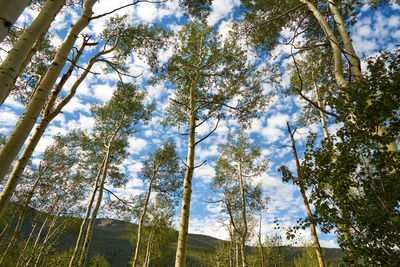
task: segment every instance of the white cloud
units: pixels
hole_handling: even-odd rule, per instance
[[[130,137],[128,141],[129,143],[129,145],[128,152],[132,154],[139,154],[143,149],[147,147],[148,143],[145,139],[143,139],[135,137]]]
[[[93,88],[94,96],[97,99],[105,102],[110,100],[113,94],[115,87],[110,85],[107,83],[105,84],[100,84],[92,85],[91,87]]]
[[[214,25],[215,24],[220,20],[224,18],[230,14],[235,6],[239,6],[240,2],[236,0],[214,0],[212,3],[212,7],[211,5],[212,10],[210,14],[207,19],[207,23],[210,25]]]
[[[14,126],[17,122],[19,118],[15,113],[16,112],[11,111],[11,109],[7,108],[5,108],[5,110],[0,111],[0,126]]]
[[[198,178],[203,180],[202,181],[206,183],[210,183],[215,175],[215,170],[211,165],[207,164],[197,168],[194,172],[194,178]]]
[[[74,113],[76,111],[83,111],[89,113],[90,111],[90,104],[84,104],[82,100],[77,97],[73,97],[64,107],[62,110],[64,112],[70,113]]]

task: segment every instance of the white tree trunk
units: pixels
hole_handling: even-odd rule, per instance
[[[22,13],[26,6],[29,4],[30,0],[0,0],[0,42],[2,42],[7,35],[11,27]]]
[[[194,167],[195,143],[195,123],[196,119],[195,106],[196,105],[195,98],[195,91],[197,84],[199,73],[198,72],[196,78],[192,82],[190,90],[190,120],[188,140],[187,166],[184,179],[184,183],[181,212],[180,220],[180,224],[177,248],[175,264],[175,267],[185,267],[187,245],[189,222],[190,206],[192,189],[192,182]]]
[[[42,33],[47,31],[51,23],[62,7],[65,3],[65,0],[48,0],[45,4],[36,18],[25,30],[9,52],[7,56],[0,66],[0,106],[9,94],[12,84],[15,80],[21,66],[24,62],[24,60],[28,55],[35,43],[42,34]],[[17,2],[15,0],[8,2]]]
[[[51,65],[37,86],[27,107],[24,113],[17,123],[13,131],[0,151],[0,162],[2,163],[0,166],[0,182],[3,180],[9,167],[21,148],[31,131],[36,122],[38,117],[44,106],[52,88],[56,81],[66,62],[68,55],[76,41],[80,32],[87,26],[93,13],[92,8],[96,1],[97,0],[87,0],[84,5],[82,15],[76,23],[72,26],[60,47],[57,51],[56,55]]]

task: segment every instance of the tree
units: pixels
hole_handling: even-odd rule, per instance
[[[87,0],[84,4],[81,16],[75,24],[71,26],[63,42],[58,50],[52,63],[40,81],[36,86],[35,92],[33,94],[24,113],[17,123],[8,139],[2,147],[0,151],[0,160],[2,163],[0,167],[0,181],[3,180],[9,167],[21,148],[35,124],[37,119],[45,104],[50,92],[65,64],[69,54],[80,32],[88,25],[93,12],[92,13],[92,8],[96,1],[97,0]]]
[[[142,230],[152,190],[166,198],[170,197],[173,201],[179,195],[182,184],[183,173],[179,163],[179,158],[175,150],[175,143],[170,140],[168,140],[156,150],[154,154],[150,154],[146,160],[140,174],[143,180],[148,180],[148,186],[138,226],[136,247],[132,265],[134,267],[137,265],[139,255],[140,251]]]
[[[26,144],[14,167],[0,196],[0,217],[6,208],[9,200],[17,185],[20,177],[26,165],[50,122],[58,115],[75,94],[79,86],[90,72],[95,63],[105,62],[108,68],[112,68],[120,75],[124,75],[126,70],[124,62],[126,58],[133,51],[137,52],[140,54],[146,53],[149,49],[155,50],[162,45],[161,40],[164,39],[164,32],[156,28],[140,25],[133,27],[126,23],[126,16],[111,18],[108,25],[112,25],[105,30],[99,38],[102,43],[102,49],[94,55],[89,61],[83,72],[71,87],[69,93],[63,98],[59,100],[58,95],[71,75],[76,66],[77,62],[87,46],[93,46],[97,43],[89,43],[90,37],[84,37],[83,43],[72,61],[72,63],[54,90],[49,99],[42,114],[40,122],[35,129],[31,137]],[[146,54],[149,61],[153,60],[156,55],[153,51]],[[106,58],[110,54],[112,55]]]
[[[398,251],[394,248],[398,244],[399,232],[399,154],[389,150],[387,145],[399,136],[399,120],[398,111],[400,103],[397,90],[399,82],[399,51],[392,53],[384,53],[374,60],[370,60],[369,65],[370,74],[349,85],[339,96],[329,100],[328,104],[333,106],[339,115],[335,122],[343,124],[336,135],[332,136],[335,154],[332,153],[331,144],[324,140],[319,148],[315,143],[315,135],[309,139],[301,169],[302,174],[308,178],[307,185],[311,190],[310,203],[315,206],[315,221],[321,225],[324,232],[336,229],[339,245],[347,249],[349,253],[345,259],[350,263],[367,265],[379,263],[385,265],[397,265],[399,257]],[[346,240],[340,226],[342,224],[348,225],[351,232],[351,240]],[[347,105],[348,98],[352,101],[353,105]],[[378,125],[386,125],[383,129]],[[326,190],[328,184],[330,190]]]
[[[235,38],[231,38],[221,41],[221,37],[216,34],[214,28],[208,26],[203,22],[189,22],[177,35],[175,44],[173,48],[173,54],[169,60],[161,69],[161,79],[168,79],[177,89],[167,110],[167,117],[164,122],[173,125],[183,125],[188,128],[188,145],[186,169],[184,182],[180,226],[175,266],[185,266],[186,251],[191,193],[191,183],[195,167],[194,160],[195,146],[212,134],[215,130],[220,118],[229,115],[244,123],[249,119],[256,116],[257,111],[261,111],[265,101],[259,79],[260,74],[253,66],[248,64],[245,51],[241,49]],[[215,128],[208,134],[196,141],[195,130],[206,121],[213,119],[217,120]]]
[[[262,196],[261,184],[254,186],[254,179],[258,178],[267,169],[268,161],[261,159],[261,154],[260,147],[250,145],[250,141],[246,138],[243,132],[238,135],[228,135],[228,142],[220,147],[221,154],[216,163],[216,175],[213,179],[212,186],[213,190],[223,194],[224,211],[228,213],[230,220],[235,232],[240,236],[240,246],[243,266],[248,266],[245,249],[246,245],[246,241],[249,236],[248,225],[249,216],[265,208],[265,201]]]
[[[292,143],[292,148],[294,157],[296,164],[297,174],[297,178],[294,177],[286,166],[279,167],[279,169],[283,174],[283,180],[287,182],[289,178],[295,183],[299,186],[301,195],[305,206],[310,224],[311,232],[313,238],[315,250],[317,257],[319,266],[324,267],[325,265],[321,246],[320,245],[313,216],[306,193],[306,189],[304,185],[304,179],[308,179],[303,177],[302,177],[300,161],[299,160],[295,143],[294,134],[296,129],[292,132],[290,125],[287,123],[288,132]]]
[[[122,182],[117,180],[122,179],[118,166],[128,155],[126,151],[128,137],[132,134],[136,132],[136,125],[140,122],[147,122],[155,105],[150,105],[146,107],[143,104],[146,93],[141,91],[133,84],[125,84],[119,83],[112,97],[108,103],[101,105],[93,105],[92,110],[95,120],[95,125],[91,136],[80,135],[83,146],[89,148],[89,153],[93,153],[97,158],[96,165],[98,168],[96,180],[93,188],[92,197],[87,210],[84,221],[82,223],[80,232],[73,257],[71,257],[70,265],[74,265],[74,259],[76,254],[80,249],[80,243],[82,239],[90,212],[94,197],[97,190],[97,200],[91,218],[87,227],[85,239],[79,261],[79,266],[85,266],[87,254],[93,230],[95,220],[101,204],[104,187],[107,176],[114,177],[117,184]],[[99,159],[98,155],[102,155]]]
[[[2,6],[0,13],[0,42],[4,41],[3,40],[7,35],[10,29],[14,23],[16,21],[30,1],[28,0],[21,0],[10,2],[6,0],[1,0],[0,3],[1,8]]]
[[[137,263],[145,267],[154,266],[166,266],[172,254],[171,245],[176,242],[176,234],[172,227],[172,218],[175,212],[175,206],[174,201],[161,194],[158,194],[153,201],[148,204],[148,208],[147,215],[143,223],[142,235],[141,239],[145,245],[144,250],[139,250],[138,254],[134,256],[133,261],[136,258]],[[139,234],[131,239],[131,243],[138,245],[138,240]]]
[[[64,5],[66,0],[54,0],[52,1],[46,1],[37,17],[35,19],[21,35],[7,55],[7,56],[0,66],[0,105],[2,105],[4,101],[9,94],[12,88],[17,76],[21,72],[20,68],[26,58],[37,40],[39,39],[41,35],[45,34],[48,30],[52,21]]]

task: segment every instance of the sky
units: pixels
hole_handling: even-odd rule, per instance
[[[293,124],[301,111],[302,101],[292,96],[288,97],[276,94],[260,118],[254,120],[251,128],[245,132],[253,144],[261,146],[262,156],[270,161],[269,169],[255,182],[261,182],[264,193],[270,200],[263,219],[262,230],[263,235],[275,232],[273,222],[276,217],[281,226],[288,227],[293,226],[298,218],[306,216],[304,205],[297,187],[283,182],[277,168],[282,165],[286,165],[293,171],[295,167],[291,149],[287,146],[290,142],[286,129],[286,122]],[[130,157],[126,159],[121,167],[129,178],[128,183],[122,188],[113,188],[114,193],[121,197],[142,193],[146,186],[138,176],[144,158],[168,138],[175,139],[180,157],[183,161],[186,156],[186,137],[180,136],[176,127],[164,127],[160,125],[165,107],[173,93],[173,88],[161,85],[150,86],[145,83],[152,75],[148,65],[136,55],[132,55],[126,62],[130,67],[129,71],[132,75],[143,74],[136,79],[125,78],[124,81],[137,83],[148,92],[146,103],[156,101],[157,105],[151,123],[140,126],[138,132],[129,138],[129,147]],[[238,133],[237,122],[228,119],[220,122],[216,131],[196,148],[195,165],[207,160],[203,166],[194,171],[189,232],[208,235],[227,240],[228,234],[219,222],[221,215],[221,208],[213,204],[205,203],[213,196],[208,186],[215,173],[213,165],[219,154],[217,145],[226,143],[228,133]],[[94,102],[104,102],[110,99],[119,77],[114,73],[98,75],[90,74],[78,89],[77,94],[49,126],[34,153],[34,162],[38,163],[42,152],[51,143],[55,134],[64,134],[76,128],[90,129],[95,123],[90,113],[90,104]],[[391,50],[400,44],[400,26],[399,5],[388,8],[373,10],[368,7],[362,9],[356,24],[349,31],[358,55],[362,58],[376,54],[380,50]],[[170,30],[178,30],[186,20],[177,0],[172,0],[162,4],[143,3],[118,11],[117,14],[128,14],[133,23],[156,23]],[[213,0],[211,13],[207,20],[208,25],[214,25],[223,36],[228,32],[240,2],[236,0]],[[23,105],[10,96],[0,108],[0,133],[9,135],[24,109]],[[60,45],[69,27],[79,16],[79,8],[67,7],[56,17],[51,29],[56,35],[51,41],[56,46]],[[131,2],[131,0],[118,0],[110,1],[102,0],[94,5],[94,15],[101,14]],[[84,32],[95,36],[103,31],[108,16],[91,22]],[[284,65],[289,61],[286,57],[291,47],[280,45],[272,53],[278,57],[274,60]],[[296,136],[298,146],[302,146],[306,139],[306,134],[309,130],[321,132],[319,124],[297,130],[300,134]],[[322,247],[338,247],[333,233],[319,235]],[[27,24],[37,15],[38,10],[26,10],[16,23],[20,25]],[[64,96],[80,73],[76,69],[63,90]],[[212,121],[197,131],[199,137],[208,133],[214,126]],[[174,220],[175,228],[179,225],[180,206],[177,210]],[[171,52],[167,50],[160,55],[161,61],[166,61]],[[103,64],[96,64],[92,71],[102,73]],[[289,75],[283,75],[282,85],[286,87],[289,83]],[[307,240],[311,236],[307,229],[301,233]],[[84,66],[89,59],[87,55],[79,62]],[[330,131],[334,133],[338,125],[330,125]],[[0,58],[4,59],[4,51],[1,51]],[[102,214],[116,218],[114,214]],[[89,51],[89,55],[96,50]],[[79,38],[77,47],[81,42]]]

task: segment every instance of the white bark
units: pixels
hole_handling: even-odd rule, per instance
[[[181,212],[180,220],[180,224],[177,248],[175,264],[175,267],[185,267],[189,223],[190,206],[192,189],[191,190],[192,185],[191,183],[193,176],[194,166],[195,144],[195,123],[196,119],[195,106],[196,105],[195,98],[195,91],[199,77],[199,72],[197,70],[196,78],[192,82],[190,90],[190,120],[188,140],[187,166],[184,179],[184,183]]]
[[[35,43],[42,34],[43,32],[47,31],[51,23],[62,7],[65,3],[65,0],[48,0],[45,4],[36,18],[27,28],[16,42],[13,47],[9,52],[7,56],[0,66],[0,106],[9,94],[12,87],[12,84],[15,80],[21,66],[31,50]],[[9,2],[14,2],[14,0]]]
[[[4,40],[4,39],[8,34],[9,31],[11,27],[22,13],[26,6],[29,4],[30,0],[0,0],[0,42]]]
[[[76,41],[79,34],[88,24],[93,13],[92,8],[96,1],[97,0],[87,0],[84,5],[82,15],[76,23],[72,26],[60,47],[57,51],[56,55],[51,65],[37,86],[33,95],[32,96],[24,113],[17,123],[12,133],[0,151],[0,162],[3,162],[0,166],[0,182],[3,180],[9,167],[21,148],[31,131],[36,122],[38,117],[44,106],[52,88],[56,81],[66,62],[68,55]]]

